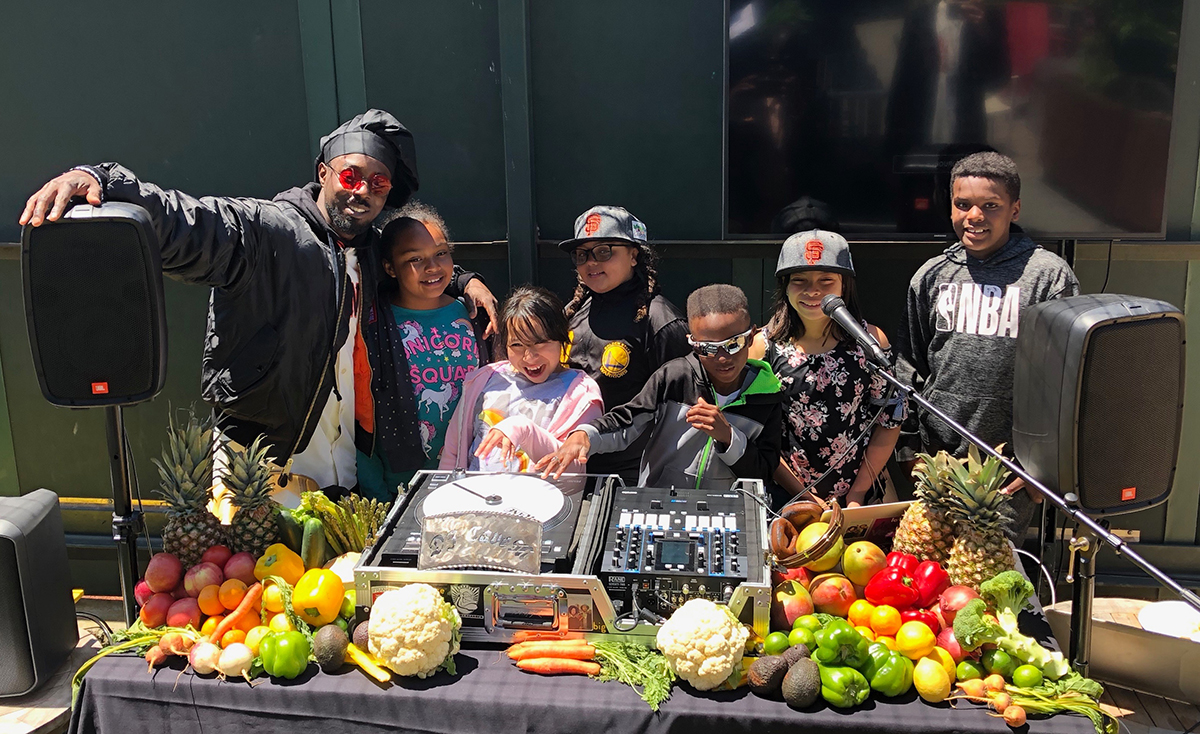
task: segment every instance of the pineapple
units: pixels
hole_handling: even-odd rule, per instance
[[[943,565],[947,562],[954,539],[954,523],[947,514],[949,498],[949,484],[948,479],[952,465],[958,462],[943,450],[934,457],[924,454],[917,454],[921,460],[914,471],[919,475],[915,488],[918,500],[909,507],[902,518],[894,537],[893,550],[914,555],[921,560],[933,560]]]
[[[262,435],[247,448],[226,447],[227,467],[223,482],[229,493],[229,500],[236,510],[231,522],[230,533],[230,547],[235,553],[245,551],[259,557],[269,545],[277,542],[278,532],[276,522],[277,506],[271,496],[274,487],[266,457],[270,446],[261,446]]]
[[[953,584],[969,586],[977,590],[982,583],[1003,571],[1015,569],[1015,561],[1004,529],[1013,517],[1008,496],[1000,492],[1008,473],[997,458],[991,457],[981,463],[978,450],[972,445],[969,450],[967,461],[954,466],[950,479],[951,492],[950,515],[957,523],[958,534],[950,553],[947,568]]]
[[[222,524],[207,508],[213,483],[212,421],[211,416],[202,421],[197,416],[193,407],[188,409],[186,423],[179,426],[171,416],[169,426],[168,441],[162,452],[162,461],[154,460],[161,478],[161,489],[155,492],[169,504],[167,521],[162,530],[163,550],[178,557],[185,568],[195,565],[210,546],[225,543],[225,533]]]

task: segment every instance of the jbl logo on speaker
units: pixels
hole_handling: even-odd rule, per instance
[[[108,394],[109,390],[108,382],[93,382],[91,385],[91,391],[93,395],[101,395]]]
[[[1128,487],[1121,490],[1121,502],[1136,500],[1137,492],[1137,487]]]

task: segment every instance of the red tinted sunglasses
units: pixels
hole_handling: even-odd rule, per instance
[[[356,192],[366,180],[371,192],[378,195],[383,195],[389,192],[392,187],[392,183],[388,177],[382,174],[375,174],[365,179],[359,170],[352,168],[346,168],[337,175],[340,185],[347,191]]]

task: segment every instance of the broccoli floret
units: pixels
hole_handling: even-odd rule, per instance
[[[991,608],[995,609],[997,622],[1008,633],[1018,633],[1018,614],[1024,609],[1031,606],[1029,600],[1035,590],[1032,584],[1018,571],[1013,570],[1003,572],[984,582],[979,589],[981,597]]]
[[[987,613],[987,603],[981,598],[970,600],[956,615],[953,626],[955,638],[964,649],[973,650],[984,644],[994,644],[1025,663],[1038,667],[1048,679],[1056,680],[1071,671],[1069,664],[1060,652],[1051,651],[1043,647],[1034,639],[1020,633],[1015,627],[1016,612],[1010,612],[1014,620],[1013,630],[1005,629],[997,617]]]

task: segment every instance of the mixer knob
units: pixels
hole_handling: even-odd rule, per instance
[[[722,591],[722,595],[725,602],[728,603],[731,598],[733,594],[733,587],[727,584]]]
[[[702,583],[698,588],[698,594],[703,595],[706,593],[706,588]]]
[[[680,588],[680,593],[685,596],[689,594],[689,587],[686,583]]]

